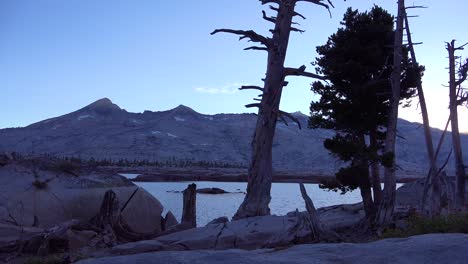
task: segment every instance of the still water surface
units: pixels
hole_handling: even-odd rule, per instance
[[[197,225],[202,226],[215,218],[223,216],[232,217],[243,200],[245,194],[238,192],[245,192],[247,183],[241,182],[203,182],[195,182],[198,188],[210,188],[215,187],[234,193],[210,195],[212,194],[197,194]],[[145,189],[159,200],[164,207],[164,214],[170,210],[180,221],[182,212],[182,193],[174,193],[171,191],[183,191],[191,182],[135,182],[135,184]],[[305,206],[299,190],[299,184],[295,183],[273,183],[271,191],[272,200],[270,204],[271,214],[284,215],[289,212],[299,209],[301,211],[305,210]],[[355,203],[360,202],[361,198],[358,190],[347,193],[345,195],[320,189],[317,184],[305,184],[308,194],[312,198],[316,208],[338,204]],[[120,174],[129,178],[134,178],[136,174]]]

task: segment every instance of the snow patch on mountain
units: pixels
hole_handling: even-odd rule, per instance
[[[167,133],[167,136],[174,138],[178,138],[179,137],[175,135],[170,133]]]
[[[89,115],[81,115],[77,117],[77,120],[80,121],[84,119],[91,118],[93,118],[93,116]]]

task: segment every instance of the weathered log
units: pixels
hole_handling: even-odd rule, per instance
[[[195,229],[196,225],[196,184],[192,183],[193,184],[189,184],[187,188],[183,191],[183,211],[182,215],[181,224],[188,224]]]

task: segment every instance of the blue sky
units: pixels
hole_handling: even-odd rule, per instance
[[[0,0],[0,128],[22,126],[44,119],[74,111],[100,98],[107,97],[127,111],[135,112],[167,110],[183,103],[204,114],[253,111],[242,107],[258,94],[254,91],[236,91],[241,84],[260,85],[266,69],[266,53],[259,51],[243,51],[249,44],[231,35],[209,35],[214,28],[253,29],[262,34],[267,34],[272,25],[261,18],[261,10],[268,8],[255,0],[208,0],[198,1],[188,0],[170,1],[148,0],[131,1],[115,0]],[[465,24],[462,20],[468,7],[468,2],[463,0],[441,1],[416,0],[406,2],[430,7],[409,12],[421,16],[410,20],[414,41],[425,43],[417,47],[418,61],[426,66],[424,83],[433,126],[442,127],[447,117],[448,90],[441,85],[447,83],[447,55],[444,42],[456,38],[460,45],[468,41]],[[286,63],[288,67],[310,65],[316,56],[315,47],[325,43],[329,35],[335,32],[346,8],[350,6],[363,11],[377,4],[395,14],[396,1],[334,0],[336,8],[332,10],[332,19],[323,8],[307,3],[299,3],[296,9],[308,19],[297,19],[305,33],[292,35]],[[313,95],[310,91],[311,79],[298,77],[289,79],[290,83],[285,89],[280,108],[286,111],[300,111],[307,113]],[[418,120],[419,112],[415,107],[403,110],[401,117],[414,121]],[[461,129],[468,132],[467,109],[460,109]],[[458,54],[468,56],[467,51]]]

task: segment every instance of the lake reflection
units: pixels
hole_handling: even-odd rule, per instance
[[[213,219],[222,216],[232,217],[245,197],[243,193],[230,193],[213,195],[209,194],[197,194],[197,225],[201,227]],[[164,215],[169,209],[173,213],[180,222],[182,211],[182,193],[173,193],[170,191],[183,191],[191,182],[135,182],[135,184],[145,189],[159,200],[164,205]],[[305,210],[305,206],[299,190],[299,184],[295,183],[273,183],[271,193],[272,199],[270,204],[271,214],[283,215],[296,209]],[[358,190],[341,195],[339,193],[326,191],[319,188],[317,184],[305,184],[308,193],[317,208],[331,205],[361,202],[360,194]],[[197,188],[209,188],[214,187],[223,189],[229,192],[245,192],[247,183],[239,182],[192,182],[197,184]],[[121,174],[127,177],[132,178],[137,175]]]

